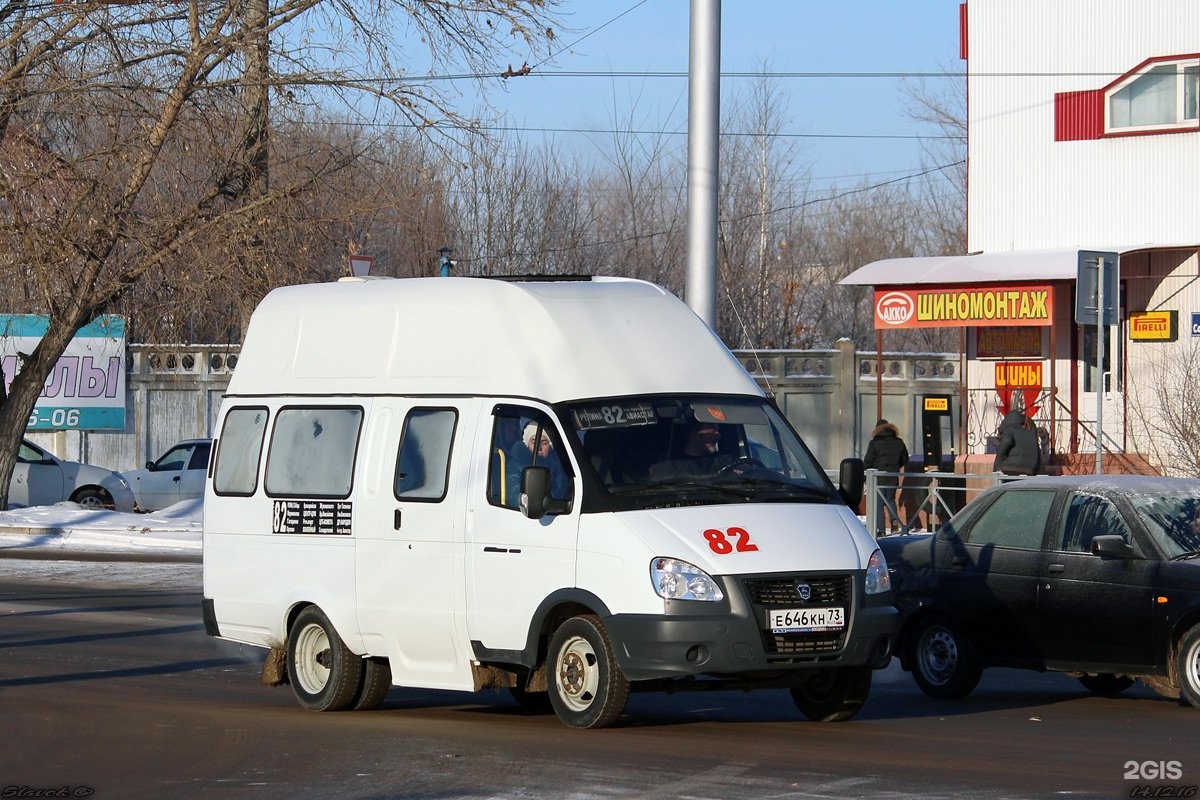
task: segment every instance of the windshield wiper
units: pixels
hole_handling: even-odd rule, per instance
[[[1173,561],[1181,561],[1194,559],[1200,557],[1200,550],[1193,550],[1176,556],[1171,559]]]
[[[704,492],[712,492],[740,499],[751,499],[755,493],[751,490],[738,489],[733,486],[694,481],[660,481],[653,483],[624,488],[611,488],[610,492],[615,495],[630,495],[663,491]]]
[[[785,493],[791,496],[800,496],[825,500],[833,499],[829,492],[810,484],[799,484],[784,480],[761,478],[741,478],[737,483],[742,486],[751,487],[757,490],[769,489]],[[722,483],[723,487],[730,484]]]

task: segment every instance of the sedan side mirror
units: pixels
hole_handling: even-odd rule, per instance
[[[1136,558],[1136,553],[1131,545],[1127,543],[1121,535],[1098,535],[1093,538],[1091,544],[1091,551],[1094,556],[1128,559]]]

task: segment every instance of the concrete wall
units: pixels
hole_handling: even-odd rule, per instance
[[[238,346],[206,345],[178,345],[170,346],[128,345],[127,353],[126,429],[120,432],[64,431],[28,433],[27,437],[64,459],[77,460],[120,471],[139,469],[181,439],[208,437],[213,433],[221,399],[237,361]]]
[[[856,352],[851,341],[841,341],[835,349],[816,351],[734,351],[740,362],[777,403],[825,467],[835,469],[842,458],[862,455],[882,404],[882,415],[897,425],[914,456],[921,456],[921,401],[925,394],[954,394],[954,420],[959,423],[959,357],[955,354],[884,354],[880,360],[874,352]],[[159,346],[129,345],[126,428],[123,432],[60,431],[31,434],[27,437],[65,459],[80,460],[120,471],[138,469],[181,439],[212,436],[223,393],[237,361],[237,346],[197,345]]]

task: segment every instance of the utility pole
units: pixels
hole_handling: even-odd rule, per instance
[[[690,17],[689,105],[688,120],[688,204],[687,265],[685,300],[695,313],[711,327],[716,328],[719,159],[720,0],[691,0]]]

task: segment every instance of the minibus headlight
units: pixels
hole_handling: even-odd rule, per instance
[[[717,583],[706,572],[691,564],[677,559],[665,558],[657,558],[651,561],[651,577],[655,592],[665,599],[676,600],[719,601],[723,599],[723,593]]]
[[[869,595],[884,593],[891,590],[890,578],[886,561],[881,551],[877,549],[870,557],[865,576],[865,593]]]

